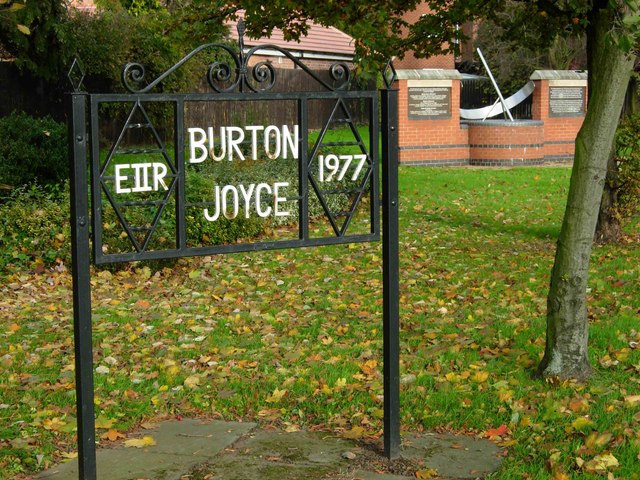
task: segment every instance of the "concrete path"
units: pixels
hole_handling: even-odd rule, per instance
[[[150,436],[156,444],[142,448],[127,448],[122,444],[114,448],[99,448],[97,454],[98,480],[312,480],[329,479],[352,480],[400,480],[415,477],[416,469],[428,470],[433,478],[464,479],[482,478],[498,468],[501,460],[499,448],[491,442],[465,436],[430,434],[408,435],[403,438],[402,459],[391,463],[369,448],[358,445],[354,442],[319,432],[302,432],[286,433],[276,430],[260,429],[257,424],[215,421],[183,420],[163,422],[153,429],[141,431],[139,437]],[[36,479],[43,480],[79,480],[76,460],[43,471]],[[381,473],[388,470],[396,473]]]

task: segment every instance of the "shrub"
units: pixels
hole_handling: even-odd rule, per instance
[[[617,195],[615,209],[617,215],[623,220],[631,217],[638,212],[640,205],[640,115],[634,115],[625,120],[618,128],[616,136],[615,152],[616,156],[616,165],[618,169],[616,182]]]
[[[22,113],[14,113],[9,116],[0,119],[0,137],[11,141],[0,142],[0,183],[12,187],[18,187],[33,183],[48,184],[59,183],[68,178],[67,130],[64,124],[54,121],[51,117],[35,118]]]
[[[33,185],[14,190],[9,200],[0,206],[0,272],[6,272],[11,269],[15,270],[29,267],[34,263],[44,266],[49,266],[59,263],[70,263],[69,191],[67,186],[60,192],[53,192],[49,189]]]

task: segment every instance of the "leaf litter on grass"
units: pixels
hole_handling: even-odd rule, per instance
[[[543,352],[546,287],[568,179],[568,168],[534,170],[403,170],[401,190],[401,321],[402,427],[408,431],[431,430],[461,432],[491,439],[504,447],[507,456],[495,478],[639,478],[634,465],[640,460],[639,351],[638,248],[633,244],[595,248],[590,283],[591,354],[596,373],[589,384],[543,382],[530,378]],[[145,420],[179,416],[251,419],[292,431],[321,426],[342,435],[378,439],[382,432],[381,245],[357,244],[345,246],[186,259],[159,270],[134,265],[121,271],[95,270],[92,279],[96,401],[100,444],[120,442]],[[71,277],[67,271],[12,274],[3,281],[0,309],[5,320],[0,333],[0,478],[18,478],[73,455],[75,426]]]

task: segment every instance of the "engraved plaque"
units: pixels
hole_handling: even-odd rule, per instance
[[[585,98],[586,88],[581,86],[573,86],[569,87],[549,87],[549,116],[553,117],[570,116],[581,116],[585,114]]]
[[[451,117],[451,88],[447,87],[422,87],[418,88],[408,88],[408,119],[415,120],[447,119]]]

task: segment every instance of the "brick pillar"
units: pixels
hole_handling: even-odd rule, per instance
[[[439,166],[467,165],[469,156],[468,131],[466,127],[461,127],[459,111],[460,101],[460,75],[458,71],[446,69],[417,69],[415,70],[398,70],[399,106],[399,158],[401,163],[405,164]]]
[[[572,162],[575,150],[575,139],[584,119],[587,102],[587,73],[582,71],[537,70],[529,77],[535,82],[535,89],[533,93],[532,119],[544,121],[544,153],[545,161],[555,161]]]

